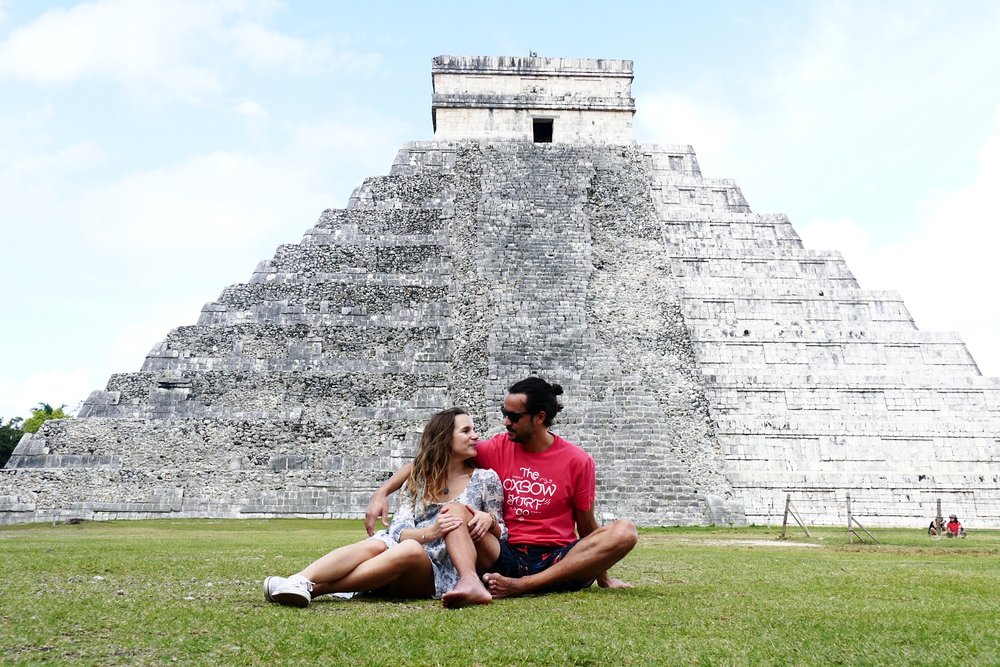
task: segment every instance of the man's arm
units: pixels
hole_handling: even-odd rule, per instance
[[[398,490],[405,482],[412,470],[412,463],[407,463],[396,472],[374,492],[366,509],[365,518],[365,527],[369,536],[374,534],[376,520],[381,519],[383,526],[388,526],[388,496]]]
[[[574,509],[574,517],[578,535],[581,540],[598,529],[599,525],[592,509],[586,511]],[[609,576],[608,572],[604,571],[595,578],[600,587],[611,588],[632,588],[631,584]]]
[[[585,511],[574,509],[574,517],[579,538],[582,539],[596,530],[599,526],[592,509]]]

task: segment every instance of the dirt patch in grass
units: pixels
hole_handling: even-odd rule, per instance
[[[696,542],[703,545],[744,546],[757,546],[787,548],[822,548],[823,545],[812,543],[795,542],[775,540],[770,540],[748,539],[744,540],[738,539],[725,539],[723,540],[691,540],[691,542]]]
[[[681,544],[695,546],[738,546],[761,547],[794,548],[824,548],[824,544],[783,540],[775,538],[768,539],[707,537],[699,537],[681,536],[669,534],[657,534],[643,534],[640,539],[642,544],[655,543]]]

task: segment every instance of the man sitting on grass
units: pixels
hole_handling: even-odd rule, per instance
[[[505,491],[504,516],[510,538],[502,542],[499,559],[483,578],[493,598],[510,597],[533,593],[580,590],[596,582],[604,588],[630,588],[630,584],[609,576],[607,571],[631,551],[639,538],[633,522],[621,519],[605,526],[598,526],[593,510],[596,488],[595,465],[591,456],[575,445],[548,430],[562,406],[556,398],[564,392],[561,387],[534,376],[511,385],[501,407],[506,432],[477,444],[476,463],[498,473]],[[398,490],[411,471],[409,464],[399,470],[374,493],[366,513],[366,530],[372,535],[377,517],[385,524],[388,513],[388,495]]]

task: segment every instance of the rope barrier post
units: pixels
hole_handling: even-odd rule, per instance
[[[941,506],[941,500],[939,497],[937,500],[936,506],[935,529],[936,537],[941,537],[943,529],[944,524]]]
[[[849,543],[853,543],[854,533],[852,527],[852,523],[851,500],[849,492],[846,497],[847,509],[847,530],[849,539]]]
[[[786,496],[785,506],[782,524],[781,535],[780,533],[779,539],[785,539],[787,523],[790,505],[790,492]]]

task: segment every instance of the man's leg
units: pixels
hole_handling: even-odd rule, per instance
[[[565,582],[593,580],[600,576],[627,555],[638,541],[638,534],[632,521],[621,519],[598,528],[578,542],[561,560],[542,572],[520,578],[512,578],[493,573],[486,574],[483,578],[494,598],[519,596],[546,589]]]
[[[442,602],[445,607],[453,608],[477,604],[488,604],[493,598],[478,577],[476,566],[478,554],[477,545],[469,534],[468,523],[473,516],[463,505],[451,504],[446,508],[449,513],[462,519],[462,525],[444,536],[444,540],[449,556],[459,575],[456,585],[442,596]],[[495,537],[488,533],[479,542],[487,541],[484,547],[494,544],[499,555],[499,546]]]

